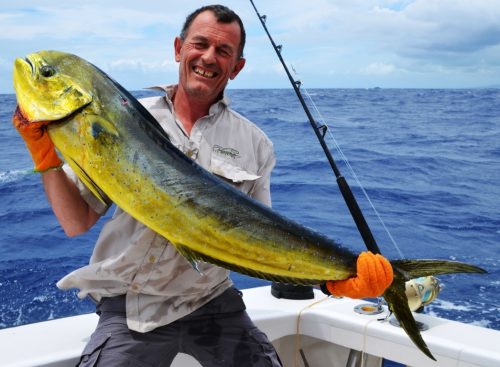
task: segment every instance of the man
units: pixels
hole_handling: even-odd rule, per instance
[[[81,357],[80,366],[168,366],[179,351],[190,354],[204,366],[281,366],[280,361],[268,339],[249,319],[239,291],[234,288],[226,270],[209,264],[201,264],[199,273],[167,241],[118,208],[109,222],[105,224],[97,242],[89,265],[77,270],[63,278],[57,285],[63,289],[78,288],[80,297],[90,296],[96,301],[99,323]],[[237,188],[270,206],[270,175],[275,162],[272,143],[256,126],[229,108],[224,92],[227,82],[235,78],[245,65],[243,54],[245,35],[243,24],[236,14],[224,6],[215,5],[200,8],[188,16],[181,33],[174,41],[175,58],[179,65],[179,81],[177,85],[157,87],[167,92],[165,96],[143,99],[143,103],[167,132],[173,144],[202,166],[233,183]],[[73,236],[86,232],[108,208],[96,199],[68,167],[63,167],[48,136],[39,126],[22,124],[13,119],[32,154],[36,170],[42,172],[42,180],[49,200],[56,216],[67,234]],[[360,277],[338,282],[327,282],[326,287],[332,294],[361,297],[380,295],[392,280],[392,270],[388,262],[381,257],[365,253],[357,260]]]

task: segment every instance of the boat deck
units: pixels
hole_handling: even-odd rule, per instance
[[[428,325],[429,329],[421,333],[437,361],[432,361],[415,347],[403,330],[386,322],[379,321],[382,315],[362,315],[354,311],[354,307],[364,302],[358,300],[329,298],[316,290],[314,300],[297,300],[276,299],[270,293],[270,287],[260,287],[244,290],[244,298],[249,313],[253,320],[277,347],[278,351],[286,350],[292,354],[297,353],[295,342],[311,344],[311,340],[321,341],[328,345],[345,347],[347,351],[352,350],[361,350],[370,355],[380,357],[411,366],[468,367],[500,367],[500,331],[479,327],[420,314],[415,315],[416,319]],[[81,315],[0,330],[0,365],[4,367],[38,366],[53,367],[74,366],[97,322],[97,316],[93,314]],[[176,365],[185,367],[199,365],[185,356],[180,356]],[[319,367],[335,365],[324,358],[314,363],[309,362],[311,366]],[[295,338],[298,321],[300,338]],[[284,358],[285,366],[293,365],[288,359]],[[316,358],[312,352],[308,358]]]

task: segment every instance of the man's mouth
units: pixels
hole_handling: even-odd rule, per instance
[[[194,65],[193,70],[196,74],[204,77],[210,79],[215,78],[218,74],[214,72],[210,71],[204,70],[202,68],[195,66]]]

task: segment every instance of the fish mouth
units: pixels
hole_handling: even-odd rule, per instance
[[[32,123],[40,122],[42,121],[32,121],[28,118],[19,105],[17,105],[13,115],[13,121],[15,121],[15,123],[16,127],[25,126]],[[58,121],[48,121],[47,119],[46,124],[57,122]]]
[[[35,70],[34,64],[31,61],[27,56],[26,58],[25,56],[24,61],[27,63],[31,70],[32,75],[34,74]]]
[[[16,58],[15,63],[15,68],[19,69],[20,70],[25,70],[22,72],[26,75],[30,75],[31,79],[35,77],[36,70],[36,66],[34,62],[27,56],[28,57],[20,58]]]

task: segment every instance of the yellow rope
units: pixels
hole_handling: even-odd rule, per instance
[[[363,343],[361,353],[361,365],[362,367],[365,366],[366,361],[365,359],[366,349],[367,333],[368,325],[373,322],[376,321],[378,321],[378,319],[374,318],[376,319],[372,319],[365,324],[363,332]]]
[[[294,367],[298,367],[298,357],[300,353],[300,324],[302,312],[330,298],[330,296],[327,296],[322,299],[318,301],[312,303],[306,306],[300,310],[297,317],[295,345],[295,350]]]
[[[300,344],[300,325],[302,313],[306,310],[313,307],[318,304],[321,303],[333,296],[327,296],[317,301],[312,303],[306,306],[299,311],[297,318],[296,330],[295,345],[295,350],[294,367],[299,367]],[[363,334],[363,343],[361,353],[362,353],[361,358],[361,366],[364,366],[367,361],[365,359],[366,348],[367,336],[367,331],[369,324],[379,319],[373,319],[365,324]]]

